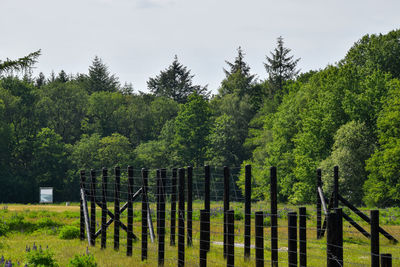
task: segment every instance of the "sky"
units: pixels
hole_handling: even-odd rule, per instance
[[[57,73],[63,70],[69,74],[86,73],[94,57],[99,56],[108,67],[111,73],[119,77],[121,83],[132,83],[135,91],[147,91],[146,83],[149,77],[154,77],[169,66],[176,55],[181,63],[189,68],[194,76],[194,84],[205,85],[215,93],[225,76],[222,69],[227,67],[225,60],[234,61],[239,45],[245,51],[245,61],[249,64],[252,73],[262,80],[268,78],[264,66],[267,56],[276,46],[276,39],[281,35],[294,58],[301,58],[297,66],[302,72],[321,69],[342,59],[351,46],[365,34],[379,34],[400,28],[400,1],[342,0],[329,1],[319,0],[283,0],[277,1],[263,0],[73,0],[0,0],[0,60],[18,58],[41,48],[42,53],[36,66],[34,74],[42,72],[47,76],[53,71]]]

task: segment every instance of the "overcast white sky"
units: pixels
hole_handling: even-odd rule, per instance
[[[174,55],[196,75],[194,80],[196,84],[207,85],[215,92],[224,76],[222,68],[226,67],[225,60],[233,61],[238,46],[242,46],[246,54],[245,58],[252,70],[261,80],[267,77],[263,64],[266,55],[275,48],[277,36],[283,36],[287,47],[291,48],[293,56],[302,58],[297,66],[303,71],[323,68],[328,64],[333,64],[342,58],[353,43],[367,33],[384,33],[400,27],[400,1],[342,0],[329,1],[317,0],[282,0],[278,1],[264,0],[75,0],[0,0],[0,59],[20,57],[41,48],[42,54],[37,65],[37,71],[43,71],[47,77],[53,69],[57,74],[62,69],[69,73],[87,73],[87,69],[95,55],[99,56],[120,79],[122,83],[131,82],[136,90],[146,91],[146,81],[167,67],[173,60]]]

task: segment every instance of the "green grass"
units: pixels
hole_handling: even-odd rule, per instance
[[[60,266],[67,266],[70,260],[76,255],[85,253],[88,245],[86,241],[81,241],[77,239],[66,240],[59,237],[60,231],[64,226],[79,226],[79,207],[77,203],[68,207],[61,205],[9,205],[4,208],[0,207],[0,223],[8,227],[7,234],[0,236],[0,255],[15,262],[23,262],[27,259],[25,249],[27,245],[32,246],[34,241],[37,246],[49,247]],[[148,261],[141,262],[141,240],[133,243],[133,257],[126,257],[126,234],[121,228],[120,235],[120,251],[113,250],[113,224],[107,230],[107,250],[100,249],[100,236],[96,241],[96,247],[89,247],[89,252],[93,254],[99,266],[157,266],[157,243],[151,243],[149,238]],[[370,242],[346,222],[344,222],[344,261],[349,265],[370,265]],[[315,231],[316,221],[315,206],[307,206],[307,240],[308,266],[326,266],[326,239],[317,240]],[[279,210],[278,228],[279,244],[279,260],[282,266],[287,266],[287,212],[292,210],[297,211],[298,206],[280,205]],[[186,266],[197,266],[199,262],[199,211],[204,205],[200,202],[195,202],[193,206],[193,247],[185,249]],[[212,203],[211,226],[211,242],[223,242],[223,215],[221,211],[222,203]],[[380,211],[382,215],[381,222],[383,228],[400,240],[399,209],[394,208]],[[244,228],[243,203],[231,203],[231,208],[236,211],[235,230],[235,243],[244,243]],[[170,214],[167,212],[165,258],[165,266],[177,266],[177,248],[169,245]],[[209,266],[226,266],[226,262],[223,257],[223,247],[213,243],[207,257]],[[394,258],[392,266],[399,266],[400,245],[393,245],[382,236],[380,237],[381,253],[391,253]],[[244,261],[243,248],[235,247],[235,266],[254,266],[254,252],[252,248],[250,262]],[[134,203],[134,233],[140,238],[141,234],[140,203]],[[264,227],[266,267],[270,258],[270,228]],[[269,207],[266,203],[253,203],[251,211],[263,210],[268,213]],[[353,217],[369,232],[369,226],[353,215]],[[101,210],[97,209],[96,221],[100,223]],[[252,218],[252,244],[254,244],[254,222]],[[121,220],[126,223],[126,211],[121,215]],[[155,216],[153,213],[153,224],[156,229]],[[110,211],[114,204],[109,203]],[[155,211],[155,204],[150,207]],[[171,205],[167,204],[168,212]]]

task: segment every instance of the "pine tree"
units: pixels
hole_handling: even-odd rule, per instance
[[[20,58],[16,60],[11,60],[7,58],[4,62],[0,60],[0,77],[3,72],[12,71],[24,71],[28,70],[37,62],[37,58],[41,55],[41,50],[39,50],[32,53],[31,53],[24,57]]]
[[[221,95],[236,93],[241,97],[247,94],[251,94],[250,92],[253,86],[253,83],[255,76],[250,74],[250,68],[244,60],[244,53],[241,47],[237,48],[238,54],[233,63],[228,61],[224,61],[229,65],[230,70],[224,70],[226,77],[222,82],[219,91]]]
[[[120,85],[118,79],[115,75],[111,75],[109,71],[107,66],[104,64],[100,58],[96,56],[92,62],[92,64],[89,68],[89,74],[86,78],[86,88],[89,93],[99,92],[101,91],[114,92],[118,90]]]
[[[207,86],[203,87],[198,85],[193,85],[192,82],[193,76],[187,68],[187,67],[182,65],[178,60],[177,56],[175,54],[174,60],[170,66],[154,78],[150,78],[147,83],[148,88],[154,95],[159,96],[164,96],[173,99],[179,103],[186,103],[189,95],[196,93],[204,97],[208,97],[209,93],[207,89]]]
[[[285,82],[296,77],[300,71],[295,69],[300,58],[293,60],[293,56],[289,56],[291,49],[284,47],[283,39],[280,35],[277,40],[277,46],[274,50],[274,52],[270,52],[271,57],[266,56],[267,61],[264,65],[269,76],[268,80],[271,86],[271,93],[272,97],[277,94],[282,93],[283,87]]]

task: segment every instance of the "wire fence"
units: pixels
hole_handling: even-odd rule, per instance
[[[251,188],[252,184],[251,165],[244,168],[206,168],[189,168],[152,170],[127,168],[121,169],[81,171],[81,240],[87,240],[92,247],[100,244],[101,248],[112,247],[118,250],[125,249],[127,256],[136,256],[150,264],[170,266],[246,266],[250,265],[293,266],[378,266],[375,261],[381,262],[381,266],[400,266],[400,250],[398,245],[392,241],[381,238],[379,243],[379,231],[375,221],[368,223],[356,220],[365,229],[371,232],[371,240],[365,237],[350,224],[343,220],[343,209],[330,209],[328,214],[321,214],[318,205],[302,207],[293,205],[277,204],[277,175],[276,168],[271,168],[269,200],[251,199]],[[400,237],[400,226],[384,226],[395,240]],[[244,186],[241,191],[238,184],[240,174],[244,180]],[[325,236],[321,236],[322,222],[326,223]]]

